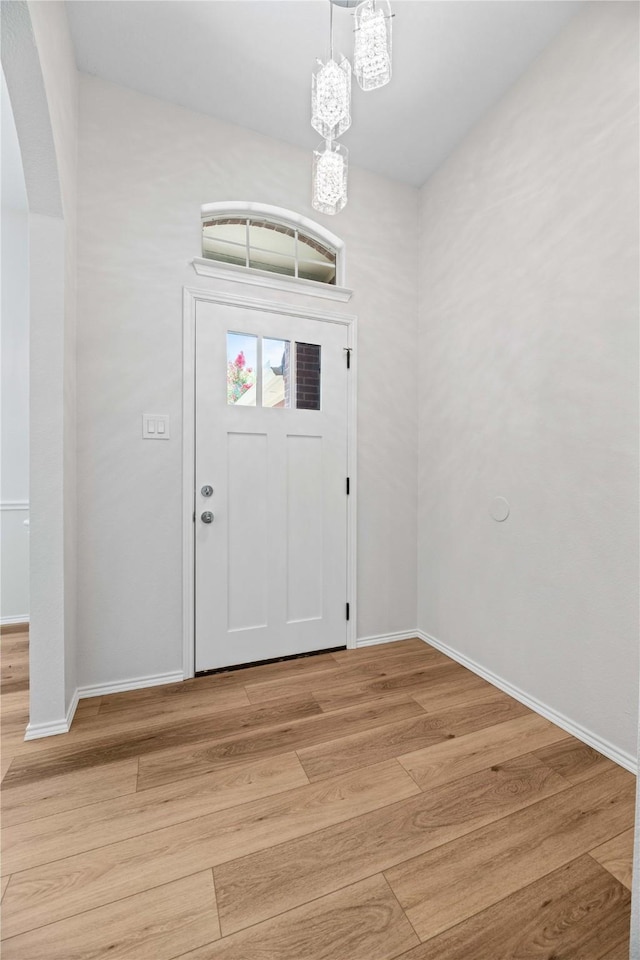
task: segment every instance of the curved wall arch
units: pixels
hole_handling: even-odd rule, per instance
[[[30,372],[29,377],[30,431],[30,718],[26,740],[68,731],[75,707],[75,429],[75,321],[74,258],[75,228],[74,215],[64,216],[75,207],[75,168],[67,176],[67,204],[59,159],[61,154],[75,155],[74,127],[54,115],[69,109],[57,80],[63,71],[73,85],[76,65],[68,62],[68,49],[65,45],[66,17],[63,4],[30,4],[17,0],[1,3],[2,31],[1,57],[12,106],[23,164],[29,211],[29,274]]]

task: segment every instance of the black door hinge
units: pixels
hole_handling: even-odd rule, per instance
[[[349,495],[350,493],[350,479],[348,476],[346,479],[346,494]]]
[[[346,353],[347,369],[350,369],[351,363],[351,352],[352,348],[344,348]]]
[[[346,606],[346,620],[349,621],[350,617],[350,605],[347,601]]]

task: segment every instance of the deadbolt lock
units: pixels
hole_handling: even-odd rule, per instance
[[[206,485],[201,488],[201,492],[202,496],[207,497],[211,497],[213,493],[213,487],[209,485]]]

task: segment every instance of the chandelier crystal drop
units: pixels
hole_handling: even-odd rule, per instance
[[[355,10],[354,74],[361,89],[366,91],[375,89],[390,82],[392,72],[391,57],[392,41],[390,0],[363,0]]]
[[[347,202],[347,186],[348,152],[346,148],[340,144],[330,141],[324,141],[313,153],[313,186],[312,205],[314,209],[322,213],[332,215],[343,209]]]
[[[350,104],[351,98],[351,65],[344,57],[338,62],[332,58],[325,64],[318,60],[318,69],[312,74],[312,113],[311,126],[326,140],[332,140],[338,137],[351,126]]]

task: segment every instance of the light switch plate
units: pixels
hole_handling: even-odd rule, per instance
[[[169,415],[165,415],[143,414],[143,439],[147,439],[166,440],[170,439],[170,430]]]

